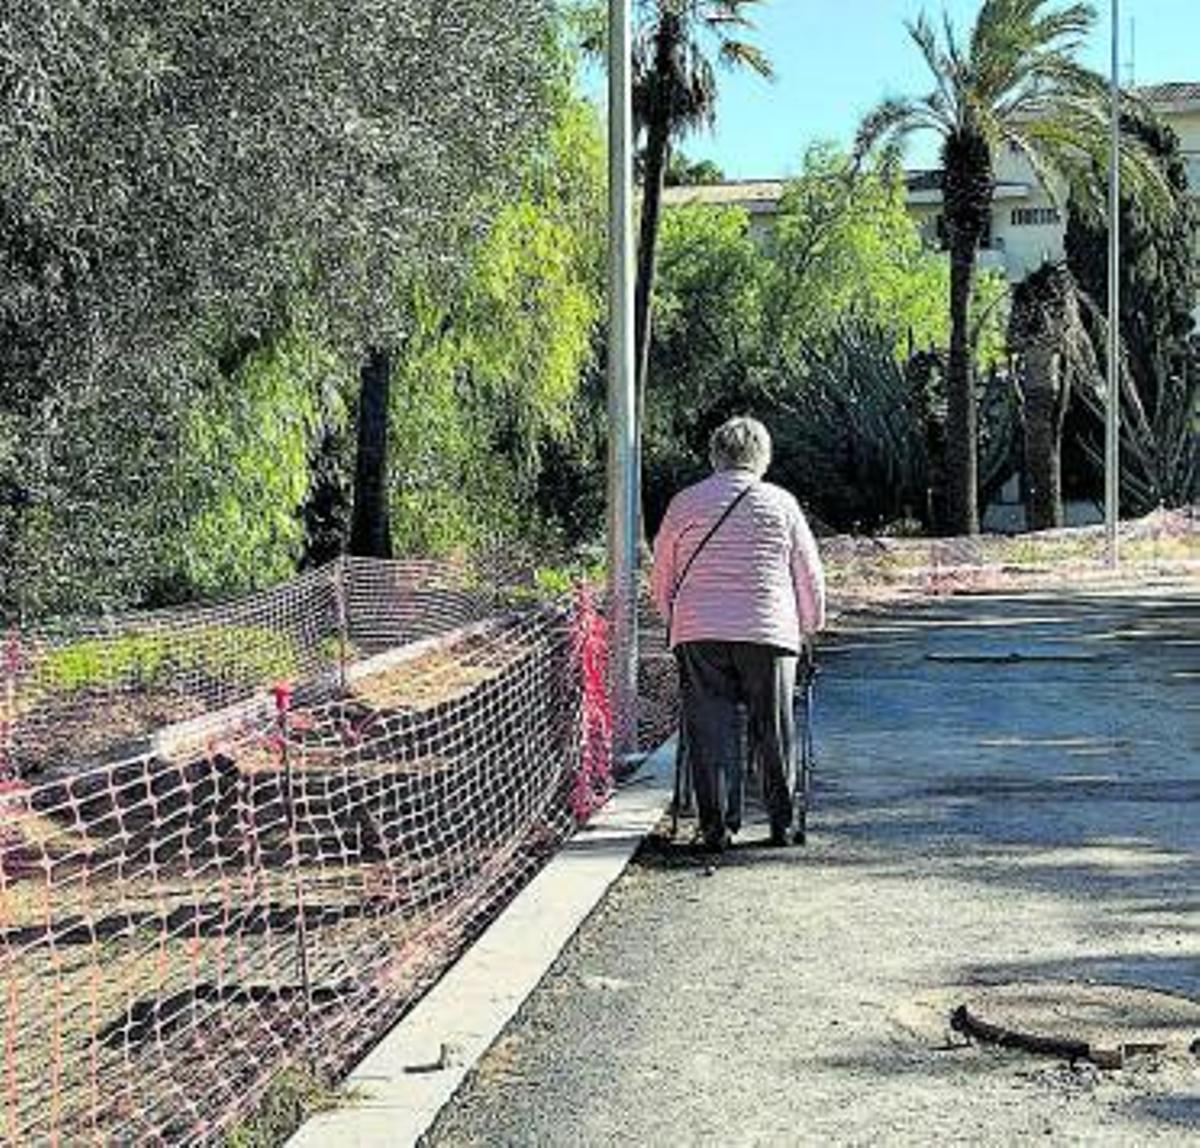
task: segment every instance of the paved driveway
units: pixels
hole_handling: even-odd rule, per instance
[[[433,1129],[428,1144],[1010,1144],[1020,1142],[1123,1144],[1200,1142],[1200,1059],[1177,1046],[1113,1072],[963,1042],[945,1023],[952,1004],[986,995],[989,986],[1119,985],[1200,999],[1200,588],[1120,595],[955,599],[851,624],[826,653],[817,701],[818,785],[810,845],[781,853],[756,846],[766,828],[756,827],[713,875],[674,855],[647,851],[587,923]],[[1162,1027],[1162,997],[1133,992],[1128,1019]],[[1183,1025],[1196,1006],[1178,999]]]

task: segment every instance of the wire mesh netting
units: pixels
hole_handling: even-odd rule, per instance
[[[1,1133],[14,1142],[205,1142],[245,1114],[277,1074],[295,1063],[328,1077],[346,1068],[404,1011],[608,790],[603,624],[585,596],[571,609],[524,602],[451,566],[348,560],[228,608],[117,619],[104,625],[10,634],[5,647],[3,714],[4,780],[0,789],[0,1027],[3,1043]]]
[[[821,550],[830,578],[831,596],[839,610],[898,600],[922,600],[962,593],[998,593],[1086,586],[1100,587],[1121,581],[1193,576],[1200,565],[1200,516],[1195,508],[1156,511],[1142,518],[1122,521],[1118,534],[1120,569],[1110,567],[1105,528],[1101,525],[1063,528],[1019,535],[989,534],[971,537],[927,538],[837,536],[821,539]]]

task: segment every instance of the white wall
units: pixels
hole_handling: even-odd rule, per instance
[[[992,214],[993,244],[1003,251],[1005,271],[1010,282],[1018,282],[1047,261],[1060,260],[1064,255],[1065,216],[1061,206],[1057,206],[1039,183],[1032,168],[1022,154],[1006,146],[993,158],[997,183],[1007,194],[994,200]],[[1060,205],[1066,196],[1060,196]]]

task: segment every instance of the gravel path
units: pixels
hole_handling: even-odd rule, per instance
[[[1200,1000],[1200,588],[1147,595],[950,600],[848,629],[826,653],[818,700],[819,773],[810,845],[780,852],[760,847],[766,827],[752,826],[711,876],[691,860],[648,848],[570,945],[425,1139],[427,1145],[893,1144],[972,1143],[1194,1144],[1200,1141],[1200,1058],[1187,1052],[1188,1029],[1164,1030],[1167,1052],[1129,1060],[1118,1072],[965,1043],[946,1023],[954,1003],[986,998],[986,986],[1053,981],[1137,986]],[[1130,992],[1129,1021],[1155,999]]]

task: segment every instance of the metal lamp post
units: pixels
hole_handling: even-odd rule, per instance
[[[1119,279],[1120,263],[1120,166],[1120,95],[1118,74],[1119,62],[1119,0],[1111,0],[1111,71],[1110,75],[1111,125],[1108,219],[1108,329],[1105,440],[1105,518],[1107,562],[1112,569],[1118,566],[1119,479],[1120,387]]]
[[[637,750],[636,700],[637,696],[637,517],[639,506],[636,449],[635,353],[633,289],[635,256],[631,207],[633,179],[632,149],[631,50],[632,40],[630,0],[609,0],[608,16],[609,224],[608,301],[609,305],[607,507],[608,598],[610,623],[609,678],[614,759],[619,763]]]

